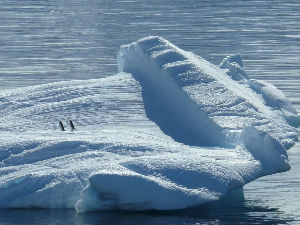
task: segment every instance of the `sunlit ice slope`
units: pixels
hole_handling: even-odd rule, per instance
[[[298,137],[295,127],[299,122],[299,117],[289,102],[278,89],[260,81],[249,80],[242,67],[242,62],[239,55],[225,58],[219,68],[191,53],[185,52],[160,37],[148,37],[126,46],[121,46],[118,58],[119,74],[106,78],[84,81],[74,81],[62,82],[4,91],[0,92],[0,207],[75,208],[80,211],[115,209],[144,210],[152,209],[163,210],[184,208],[219,199],[231,191],[261,176],[287,170],[289,166],[286,151]],[[59,131],[58,121],[64,122],[66,131]],[[70,131],[68,120],[73,120],[76,131]]]
[[[128,45],[122,46],[118,56],[119,71],[130,72],[142,84],[144,101],[148,117],[157,123],[163,131],[175,139],[182,142],[197,145],[219,145],[224,146],[231,145],[245,127],[251,127],[264,131],[280,141],[286,149],[290,148],[294,140],[297,140],[297,133],[295,127],[299,126],[299,117],[296,111],[282,92],[272,85],[257,80],[249,79],[243,68],[243,64],[240,55],[225,58],[219,68],[191,52],[186,52],[160,37],[148,37]],[[172,124],[168,121],[171,116]],[[180,134],[177,130],[185,131]]]

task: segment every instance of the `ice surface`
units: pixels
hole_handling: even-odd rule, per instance
[[[284,94],[274,86],[263,81],[255,80],[251,79],[248,81],[251,88],[259,94],[261,94],[265,101],[267,105],[271,106],[273,109],[280,110],[286,120],[291,126],[298,127],[300,122],[298,113]]]
[[[235,54],[237,55],[228,56],[223,59],[219,67],[222,69],[225,69],[227,74],[232,77],[232,79],[236,80],[240,80],[245,78],[248,79],[248,75],[247,74],[244,70],[243,68],[243,64],[242,59],[240,54]]]
[[[156,209],[160,210],[184,208],[215,200],[261,176],[287,170],[289,166],[286,150],[292,146],[298,135],[294,126],[299,126],[299,117],[290,103],[278,89],[261,81],[249,80],[243,68],[240,55],[224,58],[220,68],[191,53],[182,50],[160,37],[149,37],[120,48],[118,58],[119,74],[106,78],[84,81],[69,81],[9,90],[0,92],[0,207],[76,208],[78,212],[93,210],[120,209],[139,210]],[[72,120],[77,130],[73,133],[68,126],[68,120]],[[60,131],[58,124],[59,120],[65,124],[66,132]]]
[[[119,71],[130,72],[141,83],[146,110],[150,118],[157,123],[164,132],[168,134],[174,125],[168,127],[169,123],[160,120],[167,120],[169,115],[157,119],[152,117],[157,108],[172,115],[178,114],[177,120],[172,123],[182,122],[181,116],[187,114],[189,118],[193,120],[192,124],[183,128],[190,128],[185,132],[191,132],[195,140],[199,139],[199,144],[203,145],[203,142],[207,141],[206,145],[221,145],[226,146],[232,144],[245,127],[252,126],[267,132],[273,137],[279,139],[288,149],[292,140],[297,140],[298,135],[295,129],[286,123],[287,117],[282,114],[281,110],[286,110],[294,116],[295,122],[290,124],[298,127],[299,117],[296,111],[281,91],[272,86],[265,83],[253,80],[248,80],[242,67],[241,57],[237,55],[225,58],[221,64],[221,68],[225,68],[228,64],[233,63],[241,69],[234,73],[244,74],[242,80],[231,79],[238,75],[227,75],[228,71],[215,66],[193,53],[182,50],[160,37],[148,37],[131,44],[121,47],[118,58]],[[163,93],[154,102],[152,96],[154,91]],[[255,83],[264,85],[260,92],[251,84]],[[181,140],[171,134],[170,136],[179,141],[187,143],[185,139]],[[151,110],[147,110],[147,101],[151,101]],[[203,134],[205,140],[200,140]],[[176,95],[176,91],[181,93]],[[231,74],[235,72],[232,69]],[[168,101],[164,102],[167,97]]]

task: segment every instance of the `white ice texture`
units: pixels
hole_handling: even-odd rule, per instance
[[[130,210],[166,210],[186,208],[215,200],[259,177],[269,174],[285,171],[290,168],[286,151],[292,146],[298,137],[299,116],[285,95],[272,85],[256,80],[249,80],[243,68],[241,55],[226,57],[218,68],[197,55],[182,50],[160,37],[147,37],[129,45],[121,46],[118,56],[119,74],[110,77],[92,80],[61,82],[2,91],[0,95],[0,208],[16,207],[75,208],[79,212],[95,210],[123,209]],[[68,126],[68,120],[72,120],[77,130],[72,132]],[[58,124],[59,120],[64,123],[66,131],[60,131]]]

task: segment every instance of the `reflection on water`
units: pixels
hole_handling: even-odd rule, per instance
[[[0,224],[115,224],[113,225],[123,224],[203,224],[284,224],[291,221],[291,219],[283,218],[280,212],[277,208],[265,208],[249,204],[249,202],[243,202],[238,204],[220,208],[211,208],[208,206],[201,206],[186,210],[162,212],[127,212],[122,211],[92,212],[80,214],[76,214],[75,210],[58,210],[36,209],[26,209],[4,210],[0,210]]]
[[[300,224],[300,158],[300,144],[298,141],[295,146],[288,151],[289,161],[291,166],[291,170],[283,173],[280,173],[260,178],[255,181],[248,184],[244,187],[245,198],[248,205],[254,205],[262,207],[273,208],[278,208],[278,216],[285,219],[293,221],[289,224]],[[270,214],[269,217],[277,216],[275,214]],[[259,213],[256,213],[255,216],[260,217]]]

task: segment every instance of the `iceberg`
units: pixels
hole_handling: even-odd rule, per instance
[[[243,68],[242,58],[239,54],[226,57],[218,67],[192,53],[184,51],[161,37],[147,37],[127,45],[121,46],[118,55],[118,74],[106,78],[60,82],[1,91],[0,100],[0,208],[27,208],[31,207],[48,208],[75,208],[78,212],[115,209],[134,210],[169,210],[186,208],[217,200],[261,176],[289,170],[287,151],[298,139],[299,114],[282,92],[275,87],[262,81],[250,79]],[[69,120],[73,121],[77,131],[72,131],[66,125]],[[64,122],[66,131],[60,131],[58,121]]]

